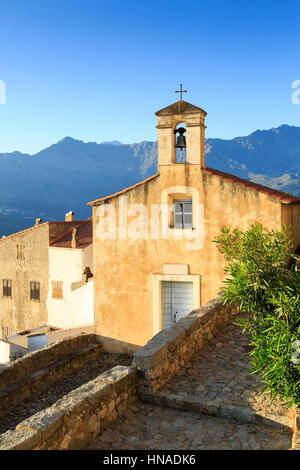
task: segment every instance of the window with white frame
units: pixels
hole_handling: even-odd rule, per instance
[[[181,200],[177,199],[178,200],[174,200],[174,228],[192,228],[193,223],[192,216],[192,199],[185,199]]]

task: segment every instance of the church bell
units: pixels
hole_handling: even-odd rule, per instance
[[[186,148],[186,140],[184,135],[183,135],[186,131],[186,129],[182,127],[180,127],[174,131],[175,135],[177,133],[179,133],[175,147],[176,148],[180,148],[182,152],[183,147],[184,148]]]

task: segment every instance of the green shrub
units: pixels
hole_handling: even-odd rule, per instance
[[[252,315],[243,315],[235,321],[239,325],[250,334],[250,343],[253,348],[250,353],[251,359],[251,373],[258,374],[262,377],[263,386],[262,393],[270,393],[272,403],[277,396],[288,406],[296,405],[300,407],[300,275],[295,266],[296,255],[291,255],[292,241],[290,234],[285,228],[277,231],[269,231],[260,224],[255,223],[244,232],[238,229],[223,228],[215,241],[227,262],[226,272],[228,276],[222,289],[222,297],[224,302],[236,303],[242,313],[252,312]],[[291,257],[295,261],[292,268],[288,268],[288,261]]]

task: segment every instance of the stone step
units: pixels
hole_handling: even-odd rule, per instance
[[[284,429],[290,429],[291,421],[285,412],[281,416],[269,414],[265,415],[258,411],[242,405],[224,400],[210,400],[193,396],[183,395],[173,393],[167,390],[161,390],[155,394],[140,394],[140,398],[142,401],[165,407],[172,408],[183,411],[192,411],[204,415],[219,417],[241,423],[248,423],[272,426]]]
[[[289,450],[292,445],[292,436],[291,431],[270,426],[247,423],[239,423],[235,421],[213,416],[202,415],[191,411],[184,411],[168,407],[164,407],[138,402],[124,413],[121,420],[117,420],[103,432],[89,445],[88,449],[102,451],[109,449],[111,453],[118,450],[172,450],[176,451],[191,450]]]
[[[66,355],[60,359],[30,374],[6,388],[0,391],[0,416],[5,414],[27,399],[39,394],[47,389],[52,384],[61,380],[62,378],[75,372],[88,362],[89,362],[102,357],[102,347],[100,343],[92,343],[83,347],[82,347],[76,351]]]
[[[7,363],[0,367],[0,390],[6,389],[9,386],[21,381],[21,380],[37,370],[44,368],[58,360],[64,355],[69,355],[84,347],[96,342],[94,334],[81,334],[76,336],[62,339],[48,345],[41,349],[33,351],[14,361]]]

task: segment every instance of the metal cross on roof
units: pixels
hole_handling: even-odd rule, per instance
[[[179,91],[175,91],[175,93],[180,93],[180,98],[182,101],[182,93],[188,92],[186,91],[188,90],[183,90],[182,87],[184,85],[180,84],[180,90]]]

